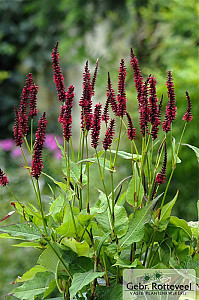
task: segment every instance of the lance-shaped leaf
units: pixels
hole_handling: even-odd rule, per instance
[[[41,273],[37,273],[31,280],[27,281],[21,286],[13,290],[11,295],[13,295],[18,298],[21,299],[34,300],[35,298],[35,296],[39,295],[44,294],[47,289],[48,289],[49,283],[53,280],[54,276],[51,272],[39,272]]]
[[[56,273],[57,265],[59,260],[57,256],[54,251],[53,251],[51,247],[49,247],[43,251],[38,260],[38,264],[42,265],[44,267],[55,274]],[[57,248],[55,243],[54,242],[53,247],[57,249],[56,250],[58,253],[58,248]]]
[[[130,205],[135,206],[135,198],[137,189],[138,189],[140,177],[139,178],[138,172],[136,166],[136,164],[134,164],[134,173],[132,178],[128,186],[126,196],[126,200]],[[144,195],[144,189],[142,183],[140,184],[139,199],[136,200],[138,201],[137,205],[138,207],[141,203],[142,199]]]
[[[69,238],[64,238],[62,241],[62,243],[68,247],[73,251],[75,252],[80,256],[84,256],[89,257],[90,251],[90,249],[88,243],[85,241],[79,242],[77,241],[73,238],[67,239]]]
[[[34,224],[29,222],[30,223],[13,224],[5,226],[0,227],[0,231],[3,232],[7,233],[14,237],[23,237],[27,240],[37,240],[42,238],[42,234]]]
[[[120,248],[127,247],[133,243],[133,242],[137,242],[141,241],[144,235],[144,224],[150,221],[152,215],[152,211],[151,213],[153,207],[161,196],[163,195],[161,194],[144,207],[141,209],[135,212],[133,216],[130,220],[129,227],[127,233],[119,240],[119,244]]]
[[[181,144],[187,146],[190,148],[195,152],[197,159],[198,163],[199,161],[199,148],[196,147],[189,144],[183,144],[185,143]]]
[[[132,160],[132,154],[124,151],[118,151],[117,154],[119,156],[123,158],[123,159]],[[141,155],[133,154],[133,160],[136,161],[141,161]],[[116,150],[111,150],[111,152],[115,154],[116,152]]]
[[[84,273],[78,273],[74,274],[71,286],[69,289],[70,293],[70,299],[72,300],[73,298],[77,293],[80,290],[85,286],[92,282],[95,278],[102,277],[104,274],[104,272],[95,272],[92,270],[89,271]]]
[[[161,230],[165,230],[169,222],[169,220],[171,213],[173,207],[177,199],[179,191],[178,190],[173,200],[168,203],[167,204],[163,206],[160,217],[158,229]]]

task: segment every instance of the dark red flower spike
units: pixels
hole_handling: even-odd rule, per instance
[[[101,103],[97,104],[95,106],[93,117],[92,125],[91,140],[91,146],[96,149],[98,145],[99,141],[99,138],[101,126],[101,111],[102,107]]]
[[[13,129],[14,134],[14,138],[16,146],[21,146],[23,142],[23,132],[21,124],[19,121],[19,112],[16,105],[15,106],[14,108],[15,112],[15,121]]]
[[[191,102],[190,97],[188,91],[186,91],[187,105],[187,109],[185,115],[183,116],[183,120],[186,120],[188,122],[192,120],[193,118],[191,111]]]
[[[7,184],[8,182],[9,184],[9,181],[7,176],[0,168],[0,182],[1,186],[6,186]]]
[[[115,124],[115,120],[113,119],[111,119],[110,123],[106,131],[104,140],[103,141],[103,147],[105,151],[111,146],[113,139],[113,138],[115,131],[114,132]]]
[[[128,121],[128,126],[127,133],[128,137],[132,142],[133,138],[134,140],[136,136],[136,129],[134,128],[132,120],[129,113],[127,111],[126,114]]]
[[[162,167],[161,172],[156,175],[156,180],[155,182],[159,184],[159,185],[164,183],[166,180],[166,173],[167,157],[167,152],[166,143],[165,141],[164,148],[164,158]]]
[[[117,96],[118,106],[118,110],[117,114],[119,117],[123,117],[126,113],[126,101],[127,103],[125,88],[125,80],[127,73],[126,74],[126,69],[124,61],[124,59],[121,59],[119,71],[118,82],[118,92]]]

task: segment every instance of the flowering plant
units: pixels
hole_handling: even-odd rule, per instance
[[[65,88],[63,74],[59,63],[58,42],[52,52],[53,77],[61,106],[58,121],[63,129],[63,146],[56,140],[57,146],[61,151],[62,157],[61,166],[63,173],[63,180],[59,181],[44,173],[42,157],[46,134],[47,120],[45,112],[40,118],[34,141],[33,124],[34,118],[37,114],[37,100],[38,86],[34,83],[32,74],[28,74],[22,93],[19,108],[15,105],[15,116],[14,133],[15,143],[21,150],[25,163],[24,167],[29,174],[37,202],[37,207],[32,204],[24,204],[19,196],[12,192],[7,175],[0,168],[0,184],[8,189],[14,198],[12,204],[16,210],[7,214],[1,221],[9,218],[15,211],[20,215],[21,222],[0,227],[1,238],[21,239],[20,247],[33,247],[42,251],[37,264],[22,276],[16,279],[15,283],[24,283],[12,291],[12,295],[20,299],[48,299],[54,289],[65,299],[122,299],[122,270],[128,268],[182,268],[195,267],[198,259],[198,236],[197,223],[189,222],[170,215],[178,196],[178,190],[173,200],[165,203],[168,190],[174,171],[179,160],[178,156],[186,126],[192,119],[190,95],[186,90],[187,109],[182,119],[185,121],[177,149],[172,132],[172,125],[176,117],[177,110],[172,72],[168,71],[166,84],[167,88],[168,102],[162,127],[164,135],[161,141],[157,140],[161,124],[163,96],[158,100],[156,89],[156,78],[150,74],[144,81],[136,56],[131,48],[130,63],[134,72],[134,79],[138,102],[140,131],[142,138],[141,154],[136,144],[136,130],[127,108],[127,100],[125,86],[127,72],[124,59],[121,59],[118,78],[118,89],[116,94],[112,85],[110,76],[108,72],[107,99],[103,108],[100,102],[92,109],[92,99],[95,93],[95,85],[98,68],[98,59],[92,78],[87,61],[83,75],[83,90],[79,105],[81,109],[81,124],[79,148],[78,153],[74,151],[72,137],[72,111],[75,94],[73,85]],[[48,212],[44,208],[39,183],[40,176],[47,176],[53,183],[51,188],[52,198]],[[115,186],[114,175],[117,169],[117,157],[127,160],[132,167],[132,173]],[[94,166],[98,167],[101,184],[98,188],[99,196],[98,200],[91,199],[92,182],[90,176],[90,169]],[[130,152],[120,151],[121,141],[126,134],[130,143]],[[31,159],[30,167],[23,147],[24,143]],[[165,185],[164,193],[158,194],[159,185]],[[171,172],[167,171],[168,160],[171,160]],[[194,150],[198,157],[198,150],[195,146],[187,145]],[[105,175],[110,177],[110,187],[105,179]],[[122,191],[124,182],[128,182],[126,190]],[[117,134],[116,129],[117,118],[119,122],[119,129]],[[104,139],[100,144],[100,131]],[[28,119],[30,119],[30,139],[29,134]],[[105,133],[101,132],[104,121]],[[171,155],[167,155],[168,147],[171,151]],[[58,193],[53,190],[57,185]],[[91,139],[91,147],[88,146]]]

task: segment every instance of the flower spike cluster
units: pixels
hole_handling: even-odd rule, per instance
[[[164,158],[162,167],[161,172],[156,175],[156,179],[155,182],[159,184],[159,185],[164,183],[166,180],[166,173],[167,157],[167,152],[166,143],[165,141],[164,148]]]
[[[166,133],[170,131],[170,127],[173,120],[175,120],[177,108],[175,105],[176,105],[175,94],[174,90],[174,86],[172,76],[172,74],[170,70],[166,73],[168,74],[167,79],[166,86],[167,84],[167,91],[168,97],[169,99],[167,107],[166,105],[165,119],[163,122],[163,131],[167,132]]]
[[[110,100],[112,96],[112,93],[110,93],[109,96],[106,101],[103,112],[102,116],[102,120],[107,124],[109,120],[109,106]]]
[[[148,105],[149,109],[149,120],[152,125],[151,135],[154,141],[157,137],[157,135],[159,130],[158,126],[159,126],[161,122],[159,116],[158,106],[157,105],[158,99],[156,95],[156,78],[152,76],[152,77],[149,78],[149,86],[150,84],[149,93],[149,101]]]
[[[188,91],[186,91],[187,105],[187,109],[185,114],[182,119],[187,121],[188,122],[192,120],[193,118],[191,111],[191,102],[190,97]]]
[[[8,182],[9,184],[9,181],[7,176],[0,168],[0,182],[1,186],[6,186],[7,184]]]
[[[33,82],[32,73],[30,73],[27,75],[27,79],[24,87],[22,91],[21,100],[21,102],[19,108],[19,120],[23,133],[24,136],[26,136],[28,131],[28,117],[26,114],[26,110],[28,103],[29,100],[31,95]]]
[[[35,84],[34,83],[31,87],[31,93],[29,103],[29,111],[28,115],[32,118],[36,116],[37,116],[37,111],[38,113],[36,105],[37,104],[37,100],[38,86]]]
[[[92,80],[92,84],[91,82],[92,88],[92,94],[94,97],[95,91],[95,85],[96,79],[98,68],[98,59],[97,59],[95,68],[94,73]]]
[[[119,117],[123,117],[126,113],[126,101],[127,103],[125,88],[125,79],[127,74],[126,72],[126,68],[124,63],[124,59],[121,59],[119,71],[118,82],[118,92],[117,96],[118,106],[118,110],[117,114]]]
[[[107,99],[110,99],[109,102],[111,106],[113,112],[117,117],[118,113],[118,106],[116,101],[115,92],[113,88],[112,87],[110,76],[109,72],[108,71],[108,76],[107,91]]]
[[[133,69],[134,73],[134,79],[135,85],[137,92],[137,97],[139,105],[140,105],[140,100],[142,91],[143,79],[140,69],[139,64],[137,58],[134,53],[132,47],[131,48],[131,52],[130,57],[131,55],[130,63]]]
[[[15,113],[15,121],[13,129],[14,134],[14,138],[16,146],[21,146],[23,142],[23,133],[21,123],[19,121],[19,112],[16,105],[15,105],[14,109]]]
[[[139,113],[139,117],[140,121],[139,121],[141,133],[143,137],[144,137],[147,132],[148,134],[148,123],[149,117],[148,100],[148,80],[146,80],[143,85],[142,87],[140,99]]]
[[[111,146],[113,139],[114,133],[115,133],[114,129],[115,125],[115,120],[113,119],[111,119],[109,126],[106,131],[104,140],[103,141],[103,147],[105,151]]]
[[[59,64],[59,59],[58,46],[58,42],[57,42],[52,52],[52,56],[53,70],[53,79],[56,86],[56,88],[58,95],[58,99],[62,102],[64,102],[66,99],[66,94],[64,82],[64,79],[61,68]]]
[[[127,111],[126,114],[128,121],[128,126],[127,133],[128,137],[132,142],[133,138],[134,140],[136,136],[136,129],[134,128],[132,120],[129,113]]]
[[[63,136],[68,143],[72,134],[71,128],[72,120],[72,111],[74,95],[74,87],[72,84],[68,89],[66,93],[66,103],[62,106],[61,107],[60,115],[58,119],[59,123],[62,124],[63,132]]]
[[[42,154],[45,138],[45,131],[47,124],[47,120],[45,116],[45,113],[43,113],[43,114],[39,120],[39,123],[38,128],[36,132],[36,138],[34,147],[32,164],[31,169],[32,169],[31,174],[32,176],[38,180],[41,174],[41,172],[43,168]]]
[[[100,130],[101,126],[101,114],[102,104],[100,103],[98,104],[96,104],[95,107],[93,117],[92,124],[91,141],[91,146],[96,149],[98,145],[99,141]]]
[[[79,106],[81,107],[81,127],[83,131],[87,130],[88,131],[91,129],[92,125],[92,88],[91,77],[90,72],[88,68],[88,62],[87,60],[85,67],[85,69],[83,75],[83,91],[82,96],[79,102]]]

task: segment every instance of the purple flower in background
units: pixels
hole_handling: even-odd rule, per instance
[[[14,145],[14,140],[10,138],[3,140],[0,141],[0,148],[5,151],[11,151]]]
[[[14,158],[16,158],[22,155],[21,149],[19,148],[14,148],[11,153],[11,157]]]
[[[60,150],[56,150],[58,151],[54,152],[54,158],[58,160],[61,160],[62,155]]]
[[[46,134],[46,138],[45,141],[44,146],[50,150],[50,151],[54,151],[57,150],[58,147],[56,143],[54,134]],[[56,137],[59,144],[60,143],[61,145],[62,141],[62,138],[60,137]]]

